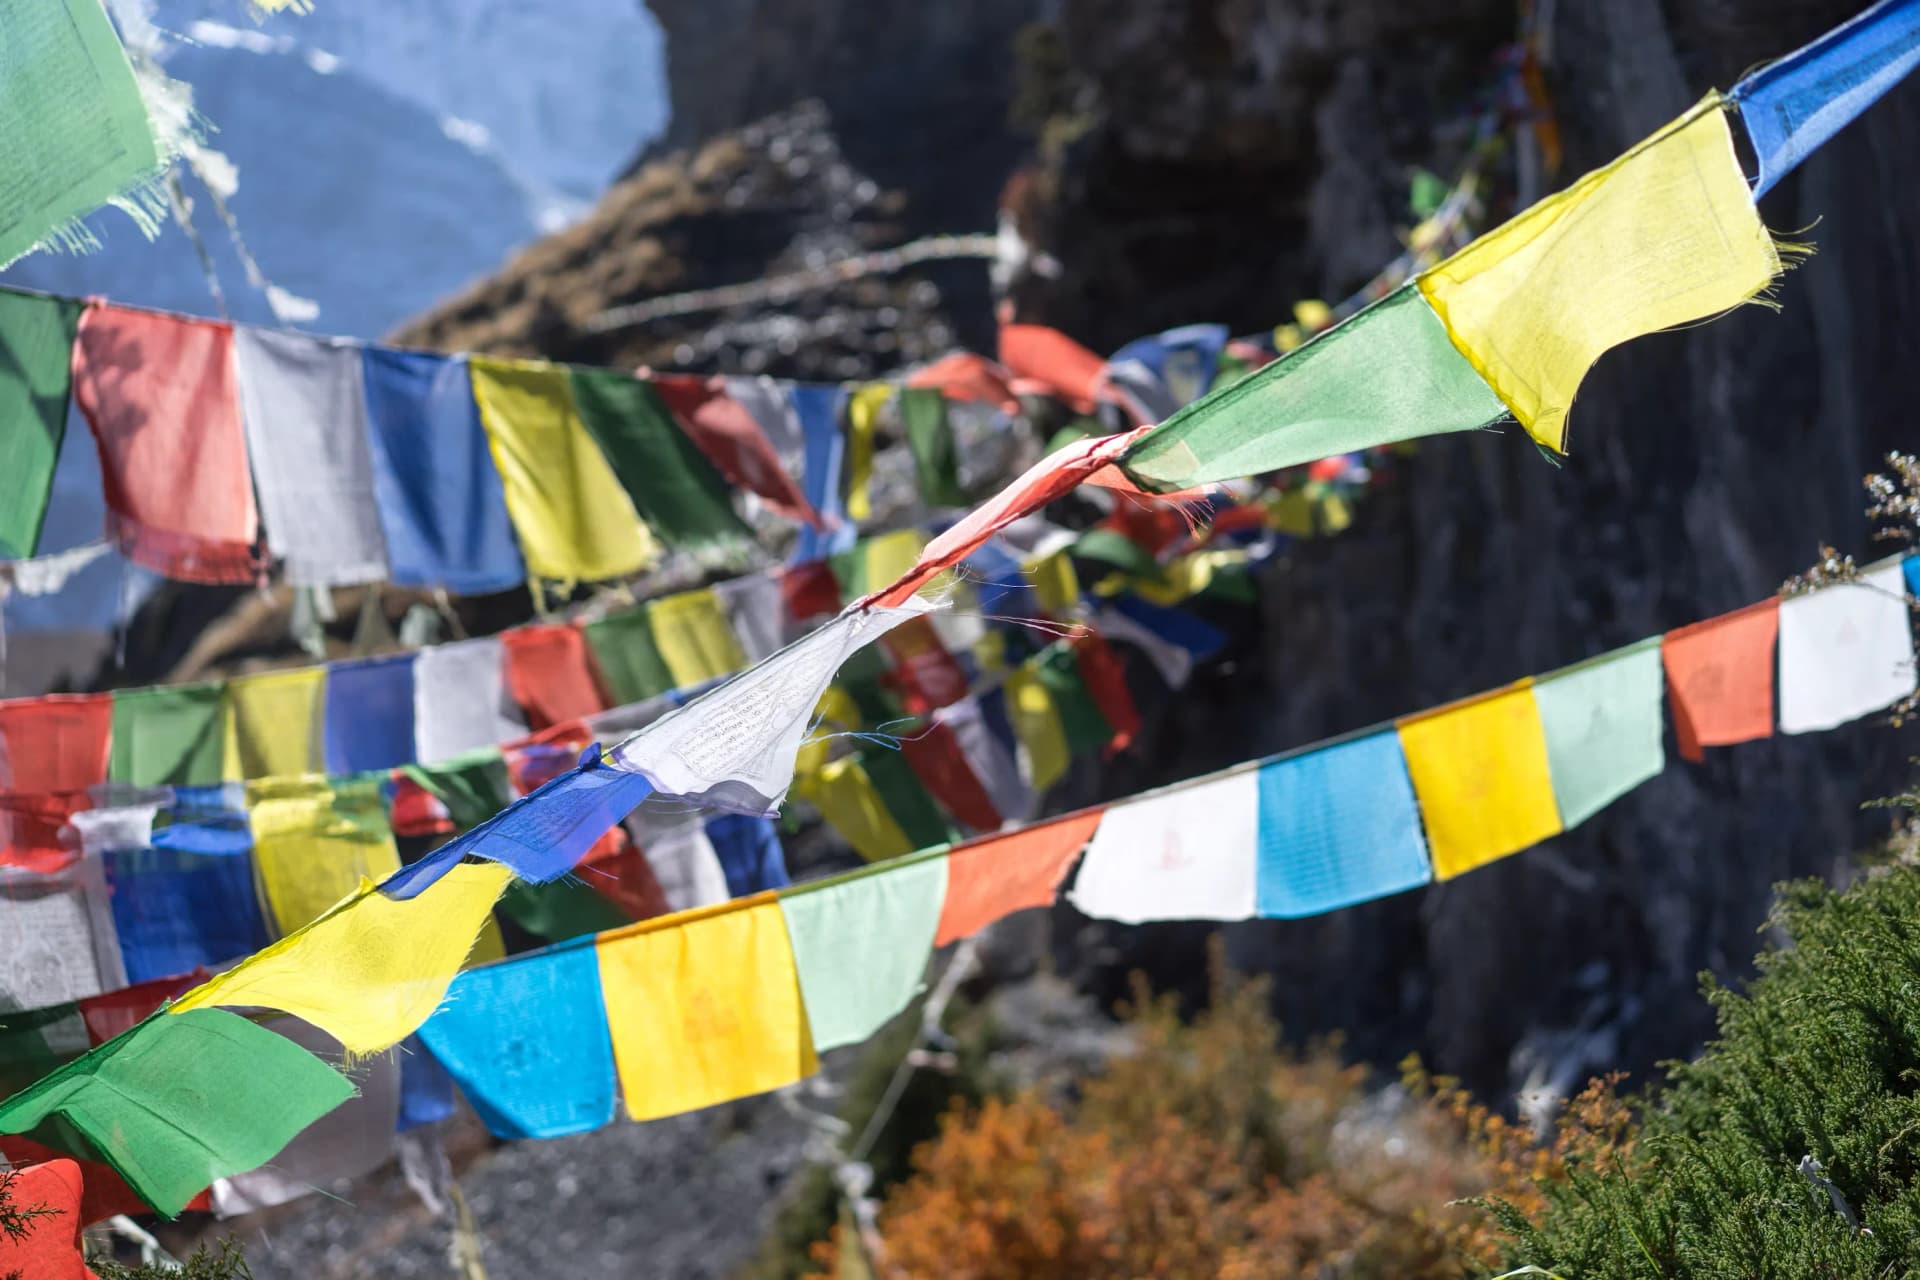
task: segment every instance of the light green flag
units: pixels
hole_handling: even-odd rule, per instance
[[[1406,286],[1263,368],[1188,405],[1145,435],[1123,460],[1123,467],[1143,487],[1163,492],[1265,472],[1412,438],[1484,427],[1506,416],[1506,407],[1451,342],[1443,325],[1416,288]]]
[[[1664,768],[1663,721],[1664,674],[1657,636],[1535,680],[1533,691],[1546,739],[1552,785],[1564,828],[1575,826]]]
[[[114,690],[109,778],[138,786],[180,785],[185,786],[211,785],[222,781],[223,748],[223,682]]]
[[[908,1004],[921,986],[946,894],[948,870],[945,852],[817,888],[804,887],[779,898],[792,947],[815,1049],[821,1051],[865,1040]]]
[[[150,235],[157,227],[150,201],[142,202],[138,189],[161,171],[161,160],[135,76],[100,0],[38,0],[6,6],[0,49],[0,235],[0,268],[49,239],[73,247],[87,242],[76,221],[111,200],[126,208]]]

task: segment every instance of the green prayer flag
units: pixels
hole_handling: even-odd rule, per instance
[[[1659,636],[1537,679],[1532,688],[1546,740],[1552,785],[1564,827],[1575,826],[1664,768],[1663,720],[1664,678]]]
[[[875,746],[861,753],[860,762],[875,790],[901,830],[916,849],[924,849],[949,842],[955,835],[923,783],[899,750]]]
[[[505,759],[498,747],[482,747],[471,750],[446,761],[432,764],[409,763],[400,766],[408,777],[439,800],[461,832],[469,830],[499,813],[508,805],[511,792]]]
[[[71,348],[83,307],[79,302],[0,290],[0,558],[25,558],[35,555],[65,430],[69,404]],[[0,85],[0,102],[5,98],[5,87]]]
[[[139,786],[200,786],[220,783],[223,770],[223,683],[213,682],[113,691],[109,779]]]
[[[86,1052],[90,1043],[82,1015],[76,1002],[28,1010],[0,1012],[0,1098],[11,1096]]]
[[[948,417],[946,398],[939,390],[928,388],[905,388],[899,392],[898,403],[922,501],[933,507],[967,505],[967,498],[959,483],[956,444]]]
[[[1264,473],[1326,457],[1417,437],[1484,427],[1506,416],[1506,406],[1451,343],[1446,329],[1417,288],[1409,284],[1249,376],[1187,405],[1143,437],[1122,460],[1125,471],[1144,487],[1163,492]]]
[[[1081,535],[1068,550],[1073,558],[1097,562],[1133,577],[1162,580],[1165,574],[1154,557],[1142,547],[1113,528],[1094,528]]]
[[[790,940],[814,1047],[820,1051],[865,1040],[908,1004],[921,988],[947,889],[948,859],[944,852],[936,856],[906,860],[876,873],[782,894],[779,900]]]
[[[582,881],[564,877],[541,885],[516,879],[508,887],[498,903],[498,909],[523,930],[554,943],[623,926],[632,922],[614,904]]]
[[[5,198],[0,203],[0,268],[49,239],[73,246],[88,242],[76,221],[111,200],[122,204],[146,230],[155,226],[151,209],[139,202],[137,188],[160,173],[161,160],[135,76],[100,0],[37,0],[6,6],[5,38],[0,40],[0,172],[5,175]]]
[[[610,370],[573,367],[568,370],[577,411],[644,520],[669,545],[688,547],[747,540],[752,536],[731,505],[727,483],[675,421],[653,387],[634,376]]]
[[[1076,756],[1097,753],[1113,740],[1114,732],[1081,676],[1075,651],[1067,642],[1056,642],[1041,653],[1034,662],[1035,677],[1051,696],[1060,719],[1070,753]]]
[[[645,610],[637,609],[611,615],[585,625],[583,631],[596,663],[616,706],[637,703],[673,690],[676,683],[660,651]]]
[[[342,1074],[291,1041],[222,1008],[156,1014],[0,1104],[0,1133],[22,1134],[81,1159],[106,1161],[154,1210],[171,1217],[216,1179],[253,1169],[273,1158],[299,1132],[353,1095],[353,1087]]]

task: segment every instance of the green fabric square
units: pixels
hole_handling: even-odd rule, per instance
[[[689,547],[748,540],[751,534],[732,507],[726,481],[680,427],[654,389],[636,377],[610,370],[569,368],[572,390],[579,414],[645,522],[670,546]]]
[[[69,402],[71,349],[83,305],[77,302],[0,290],[0,558],[25,558],[35,555],[65,431]]]
[[[113,691],[109,778],[138,786],[196,786],[217,784],[222,780],[224,737],[222,732],[224,684],[218,682]]]
[[[660,652],[645,609],[636,609],[612,615],[585,625],[582,630],[616,706],[637,703],[674,690],[675,681]]]

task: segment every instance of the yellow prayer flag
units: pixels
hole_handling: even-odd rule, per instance
[[[678,688],[688,688],[731,674],[746,666],[746,658],[726,619],[725,613],[715,592],[709,587],[660,598],[648,606],[649,623],[657,648]]]
[[[1436,878],[1446,880],[1543,840],[1563,830],[1551,781],[1546,742],[1529,678],[1505,689],[1400,721],[1397,730],[1425,824]]]
[[[286,935],[313,921],[353,891],[363,879],[382,880],[401,865],[376,782],[343,782],[335,788],[322,778],[259,781],[248,788],[248,816],[255,842],[253,861],[261,890],[278,931]]]
[[[915,846],[896,821],[857,757],[849,756],[824,764],[805,785],[802,793],[857,853],[870,862],[895,857],[914,851]]]
[[[857,523],[871,518],[870,486],[875,448],[875,432],[880,411],[896,392],[888,383],[872,383],[856,389],[848,399],[847,463],[848,483],[846,510],[848,517]],[[895,579],[891,577],[874,582],[875,589]]]
[[[1148,602],[1166,607],[1173,607],[1206,589],[1220,570],[1245,565],[1250,561],[1250,553],[1243,548],[1218,547],[1199,550],[1176,558],[1164,566],[1160,582],[1138,579],[1132,582],[1133,592]]]
[[[1316,528],[1312,503],[1302,488],[1293,488],[1267,497],[1264,501],[1265,521],[1269,527],[1296,538],[1309,538],[1315,535]]]
[[[326,667],[316,666],[236,678],[227,682],[224,775],[229,780],[296,776],[318,772],[323,768],[323,737]]]
[[[1027,758],[1030,786],[1037,791],[1045,790],[1066,773],[1070,762],[1070,754],[1063,724],[1051,694],[1029,666],[1024,666],[1008,677],[1004,687],[1009,715]]]
[[[188,993],[169,1008],[172,1013],[208,1006],[268,1007],[294,1015],[335,1036],[350,1054],[369,1055],[392,1046],[418,1028],[440,1003],[513,874],[506,866],[494,863],[457,864],[413,899],[390,899],[370,880],[363,880],[357,892],[316,921]]]
[[[1065,619],[1072,616],[1080,598],[1080,585],[1070,556],[1064,548],[1025,565],[1023,571],[1032,585],[1041,608],[1053,619]]]
[[[473,357],[470,362],[472,389],[503,484],[506,503],[531,576],[565,582],[614,579],[637,573],[657,559],[660,550],[577,413],[566,368],[542,362],[507,361]]]
[[[629,1117],[640,1121],[686,1112],[781,1087],[811,1074],[817,1068],[783,913],[770,893],[752,905],[736,903],[600,935],[596,944],[604,1002],[615,1061]]]
[[[1564,452],[1567,445],[1566,415],[1583,375],[1606,350],[1637,336],[1712,316],[1749,300],[1766,288],[1781,268],[1778,252],[1757,213],[1734,150],[1722,99],[1713,93],[1686,114],[1612,163],[1485,234],[1419,278],[1420,287],[1454,342],[1537,442]]]
[[[919,530],[908,527],[867,539],[860,544],[864,555],[864,585],[868,591],[877,591],[893,583],[915,567],[919,559],[926,540]]]

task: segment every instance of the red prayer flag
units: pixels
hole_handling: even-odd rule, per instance
[[[788,620],[794,623],[801,623],[816,617],[837,614],[841,607],[841,586],[828,561],[820,560],[789,565],[780,574],[780,588]]]
[[[43,872],[56,870],[72,861],[79,849],[62,844],[59,833],[72,813],[92,806],[86,789],[106,781],[112,717],[112,694],[56,695],[0,702],[0,862]]]
[[[915,389],[936,389],[948,400],[983,402],[1009,412],[1017,411],[1019,407],[1007,370],[983,356],[966,352],[954,352],[907,376],[905,386]]]
[[[92,1046],[97,1047],[137,1025],[164,1003],[205,982],[210,975],[206,969],[197,967],[191,973],[156,979],[81,1000],[77,1004]]]
[[[1123,661],[1097,632],[1087,632],[1073,642],[1080,678],[1114,734],[1106,749],[1109,755],[1125,749],[1141,731],[1141,717],[1126,681]]]
[[[616,825],[593,847],[572,874],[636,922],[667,914],[671,907],[643,852],[634,845],[623,827]]]
[[[1052,904],[1070,866],[1099,825],[1103,811],[1076,814],[957,847],[949,855],[948,889],[935,938],[936,947],[969,935],[1016,911]]]
[[[525,710],[529,727],[539,730],[594,715],[610,706],[593,663],[585,637],[578,628],[563,623],[521,627],[502,633],[506,659],[507,682],[513,698]]]
[[[391,822],[393,831],[399,836],[428,837],[454,834],[457,828],[445,806],[433,795],[402,770],[396,769],[390,774],[393,790],[391,805]]]
[[[653,378],[653,386],[687,434],[722,474],[737,486],[757,494],[775,513],[819,527],[822,521],[797,482],[781,464],[773,446],[749,411],[726,392],[724,379],[684,375],[663,375]]]
[[[1703,760],[1703,746],[1727,745],[1771,736],[1774,725],[1774,652],[1778,632],[1779,600],[1770,598],[1740,610],[1671,631],[1663,637],[1662,652],[1680,754],[1692,762]]]
[[[909,620],[887,634],[881,642],[893,661],[885,681],[900,699],[904,710],[910,715],[924,715],[935,709],[960,701],[969,692],[966,674],[956,659],[942,645],[929,619],[922,617]]]
[[[1001,363],[1018,379],[1030,381],[1067,402],[1080,413],[1092,413],[1105,377],[1107,361],[1054,328],[1029,324],[1009,324],[1001,326],[998,345]]]
[[[932,722],[919,732],[901,740],[901,749],[908,763],[928,791],[954,818],[975,831],[989,832],[998,830],[1004,820],[972,767],[951,728],[938,722]]]
[[[89,1280],[94,1275],[85,1264],[81,1243],[83,1188],[82,1170],[76,1161],[60,1158],[23,1168],[10,1180],[9,1193],[16,1209],[44,1209],[50,1212],[26,1220],[19,1235],[0,1233],[0,1276],[16,1275],[33,1280]]]

